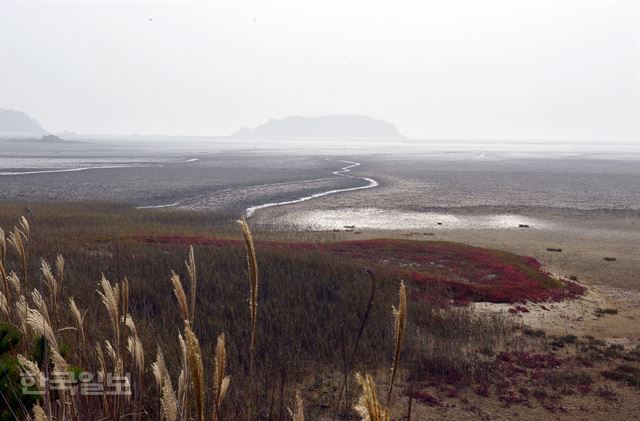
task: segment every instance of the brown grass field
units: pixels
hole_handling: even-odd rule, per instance
[[[147,210],[100,202],[0,203],[1,312],[0,341],[0,419],[144,419],[193,420],[440,419],[632,419],[640,413],[640,349],[635,336],[625,343],[613,343],[595,335],[561,334],[530,315],[554,314],[567,306],[581,308],[590,319],[607,320],[622,316],[615,307],[588,307],[594,291],[580,284],[548,273],[536,260],[511,253],[447,242],[379,239],[341,242],[318,240],[317,234],[277,235],[194,212]],[[129,396],[76,393],[83,383],[80,372],[128,374]],[[51,386],[52,373],[68,373],[70,388],[59,391]],[[43,394],[24,393],[21,372],[39,380],[27,390]]]

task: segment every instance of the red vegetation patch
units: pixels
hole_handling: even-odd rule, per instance
[[[257,247],[271,250],[306,251],[329,254],[344,259],[357,260],[368,266],[381,266],[396,271],[398,276],[412,283],[412,299],[444,305],[466,305],[473,302],[512,303],[558,301],[583,295],[585,288],[573,282],[557,280],[541,270],[540,262],[531,257],[524,257],[501,251],[469,246],[462,244],[445,242],[400,240],[366,240],[329,243],[258,242]],[[241,245],[240,241],[198,236],[152,236],[139,235],[130,238],[140,242],[151,243],[228,247]],[[518,306],[516,312],[527,312],[526,307]]]
[[[559,301],[581,295],[586,290],[581,286],[572,282],[563,282],[542,271],[540,263],[532,257],[524,257],[501,251],[474,247],[456,243],[440,242],[425,242],[402,240],[370,240],[333,243],[324,246],[337,255],[367,260],[398,268],[401,276],[411,281],[415,288],[414,299],[432,300],[439,295],[448,298],[451,304],[457,305],[473,302],[514,303],[530,301],[536,302],[551,301]]]

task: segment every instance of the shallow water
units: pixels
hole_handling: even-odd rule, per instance
[[[355,227],[355,229],[406,230],[480,229],[527,229],[518,226],[522,224],[529,225],[529,229],[552,229],[555,224],[545,220],[514,214],[474,215],[457,215],[450,213],[420,212],[382,209],[373,207],[366,208],[350,208],[326,210],[306,210],[290,212],[275,219],[271,224],[284,229],[289,228],[311,230],[326,230],[343,229],[347,227]]]

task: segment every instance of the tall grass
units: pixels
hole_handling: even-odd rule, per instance
[[[403,346],[408,330],[407,313],[424,328],[429,320],[421,307],[408,307],[405,287],[380,268],[380,280],[363,278],[358,267],[307,250],[283,251],[266,249],[258,257],[253,236],[246,221],[239,222],[247,258],[237,246],[225,248],[155,246],[111,239],[107,234],[87,228],[97,240],[88,241],[75,234],[65,241],[39,216],[40,249],[45,254],[39,264],[12,243],[3,261],[9,273],[4,277],[0,299],[3,321],[21,330],[23,338],[16,350],[22,370],[33,375],[45,393],[36,406],[17,408],[24,417],[44,414],[54,419],[145,419],[188,420],[265,419],[314,419],[323,411],[316,395],[300,384],[317,376],[328,386],[340,360],[346,361],[346,376],[353,369],[374,373],[392,364],[385,405],[380,404],[372,375],[357,376],[364,393],[359,400],[378,420],[388,416],[397,377],[402,375]],[[51,365],[51,371],[85,371],[99,373],[102,383],[110,372],[120,376],[129,373],[130,396],[113,396],[105,393],[89,397],[68,393],[54,393],[43,380]],[[21,220],[12,232],[21,244],[29,244],[28,229]],[[34,279],[38,269],[46,293],[25,283],[25,279]],[[44,343],[45,358],[34,354],[35,343]],[[413,340],[408,356],[415,357],[416,344]],[[353,409],[362,415],[362,404]],[[333,400],[344,391],[337,388]],[[392,302],[399,303],[390,313]],[[58,229],[67,230],[65,222]]]
[[[249,381],[249,391],[247,417],[249,421],[252,419],[253,389],[255,362],[256,334],[258,287],[258,266],[252,234],[248,224],[245,219],[241,219],[236,222],[240,225],[247,250],[247,264],[249,272],[250,282],[250,293],[249,304],[251,313],[251,327],[249,355],[250,356]]]

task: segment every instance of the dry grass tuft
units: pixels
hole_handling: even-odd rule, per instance
[[[45,286],[46,286],[49,292],[50,301],[53,311],[54,315],[57,314],[57,301],[60,290],[59,284],[55,278],[48,263],[43,259],[41,259],[41,270],[43,277]]]
[[[31,378],[35,380],[35,384],[39,391],[44,391],[46,383],[45,377],[44,375],[36,363],[30,360],[23,355],[18,353],[17,358],[19,363],[24,373],[31,377]]]
[[[14,227],[14,230],[10,233],[8,238],[8,242],[16,252],[21,262],[23,279],[26,283],[27,278],[28,264],[27,248],[28,235],[21,231],[16,227]]]
[[[292,421],[305,421],[304,410],[304,404],[299,391],[296,391],[294,401],[294,408],[289,410],[290,416],[291,414]]]
[[[3,263],[6,259],[6,247],[7,249],[6,240],[6,236],[4,231],[0,226],[0,263]]]
[[[110,282],[106,278],[104,274],[102,274],[100,285],[102,287],[102,291],[97,290],[106,309],[110,319],[114,337],[117,345],[120,341],[120,297],[119,286],[117,283],[112,286]]]
[[[25,241],[27,241],[30,235],[30,226],[25,216],[21,216],[18,221],[21,229],[21,233],[23,234]]]
[[[152,365],[152,370],[160,396],[160,403],[162,416],[168,421],[176,421],[178,414],[178,404],[169,373],[167,369],[162,350],[158,345],[156,361]]]
[[[186,324],[190,321],[189,311],[186,295],[183,288],[179,275],[172,271],[171,280],[174,289],[174,293],[177,299],[181,315]]]
[[[253,382],[255,367],[256,330],[257,314],[258,282],[258,267],[253,238],[251,231],[248,224],[244,218],[236,221],[240,226],[247,250],[247,262],[250,278],[250,297],[251,325],[250,348],[250,361],[249,384],[249,394],[247,416],[249,421],[251,421],[252,414],[253,386]]]
[[[60,283],[62,283],[64,279],[64,275],[65,261],[64,257],[60,254],[59,253],[56,257],[55,263],[56,271]]]
[[[376,387],[372,377],[367,374],[363,376],[356,372],[356,381],[362,387],[362,392],[357,403],[354,407],[355,411],[361,416],[363,421],[389,421],[390,419],[389,412],[379,401],[377,396]]]
[[[167,374],[163,383],[161,394],[161,403],[162,413],[164,417],[167,421],[175,421],[178,416],[178,404],[169,376]]]
[[[80,333],[83,345],[85,343],[84,320],[84,316],[79,310],[77,306],[73,297],[69,297],[69,305],[71,313],[76,324],[76,328]]]
[[[204,370],[202,361],[201,350],[197,337],[189,325],[185,325],[185,333],[187,356],[187,360],[192,380],[196,400],[197,416],[198,420],[204,421],[205,417],[204,408],[205,384],[204,377]]]
[[[142,375],[144,372],[144,352],[142,343],[138,335],[137,330],[133,321],[130,315],[127,315],[126,320],[126,325],[130,330],[132,334],[127,340],[127,349],[130,353],[134,361],[139,374]]]
[[[12,271],[7,277],[8,282],[11,287],[12,287],[14,292],[16,296],[20,296],[22,294],[21,289],[21,283],[19,278],[15,271]]]
[[[195,260],[193,245],[189,249],[188,261],[185,261],[185,263],[190,281],[190,297],[191,315],[190,320],[193,322],[195,319],[196,288],[197,286],[197,276]]]
[[[258,272],[258,267],[254,243],[252,234],[248,224],[245,219],[241,219],[236,222],[240,225],[247,250],[247,260],[250,277],[251,286],[250,293],[250,303],[252,327],[251,334],[251,346],[255,348],[255,329],[257,317]]]
[[[180,403],[182,408],[186,408],[187,394],[188,390],[189,374],[188,358],[187,349],[186,343],[183,336],[179,332],[178,336],[178,340],[181,352],[181,362],[182,368],[178,380],[178,399]]]
[[[37,404],[35,405],[34,405],[32,410],[33,416],[34,421],[46,421],[48,418],[43,408],[38,404]]]
[[[225,338],[224,333],[221,333],[218,338],[215,353],[214,376],[214,402],[213,421],[219,420],[220,414],[220,409],[228,388],[230,381],[230,377],[225,375],[226,356],[225,343]]]
[[[5,316],[5,317],[9,318],[9,307],[7,299],[4,294],[5,293],[0,292],[0,310]]]
[[[102,378],[104,378],[107,372],[106,361],[103,350],[101,345],[98,341],[95,346],[96,358],[97,358],[98,366],[98,375]]]
[[[44,337],[52,350],[59,351],[58,343],[53,330],[48,320],[48,317],[44,316],[39,310],[35,309],[28,309],[28,314],[26,318],[26,323],[36,332]]]

